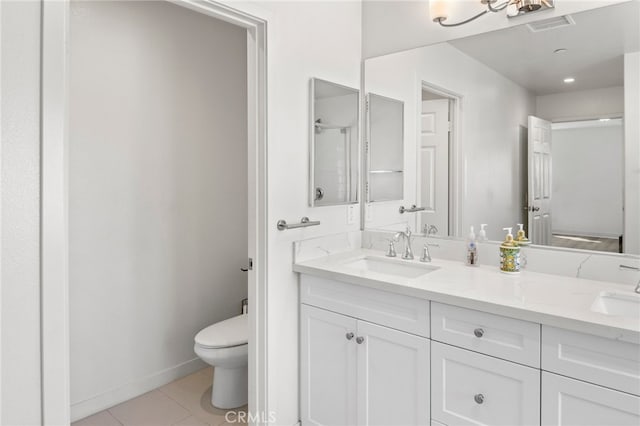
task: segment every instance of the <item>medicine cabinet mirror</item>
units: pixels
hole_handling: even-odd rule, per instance
[[[640,190],[639,123],[640,47],[640,1],[627,1],[566,15],[546,18],[520,25],[367,59],[364,64],[364,91],[379,93],[404,102],[404,199],[395,203],[365,203],[364,228],[397,230],[409,224],[418,233],[435,225],[439,236],[466,237],[470,227],[486,223],[489,240],[504,240],[503,228],[523,223],[534,244],[574,249],[640,254]],[[415,204],[422,211],[400,213],[399,206],[410,207]]]
[[[404,103],[400,101],[375,94],[369,93],[366,100],[367,124],[367,131],[365,143],[366,173],[365,188],[367,203],[403,199],[404,179],[404,156],[403,123]]]
[[[358,203],[359,155],[359,90],[315,78],[311,79],[310,132],[310,206],[321,206]]]

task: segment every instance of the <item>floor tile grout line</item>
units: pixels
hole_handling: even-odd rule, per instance
[[[115,414],[110,411],[110,409],[106,409],[102,411],[104,411],[106,412],[122,426],[124,426],[123,420],[122,422]]]

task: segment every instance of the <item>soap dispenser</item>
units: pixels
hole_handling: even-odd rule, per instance
[[[511,274],[520,273],[520,248],[514,240],[512,233],[512,228],[503,228],[507,233],[506,238],[500,246],[500,271],[506,273]]]
[[[473,226],[471,226],[470,231],[467,242],[467,249],[466,264],[470,266],[478,266],[478,258],[476,237]]]
[[[530,240],[526,238],[525,232],[523,228],[523,224],[520,223],[516,225],[520,228],[517,232],[515,240],[518,246],[525,246],[531,244]]]
[[[488,225],[486,224],[481,224],[480,226],[480,230],[478,234],[478,242],[484,242],[488,241],[485,228]]]

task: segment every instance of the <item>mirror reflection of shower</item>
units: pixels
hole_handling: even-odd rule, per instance
[[[358,114],[359,92],[355,90],[313,78],[312,83],[312,119],[313,127],[311,135],[311,150],[312,156],[310,166],[311,183],[310,190],[310,202],[312,206],[346,204],[357,202],[359,166],[358,143]]]

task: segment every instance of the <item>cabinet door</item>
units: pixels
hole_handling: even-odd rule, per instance
[[[550,373],[542,372],[542,425],[585,426],[600,426],[604,425],[613,426],[636,426],[640,424],[640,397],[572,379]]]
[[[355,341],[357,323],[353,318],[305,305],[301,305],[301,415],[302,425],[354,425],[356,420],[356,357],[357,345]]]
[[[358,320],[358,421],[357,425],[428,425],[430,421],[430,401],[429,392],[430,388],[429,365],[429,340],[425,338]]]
[[[431,346],[432,368],[432,418],[449,426],[458,425],[540,425],[540,371],[532,368],[432,341]]]

